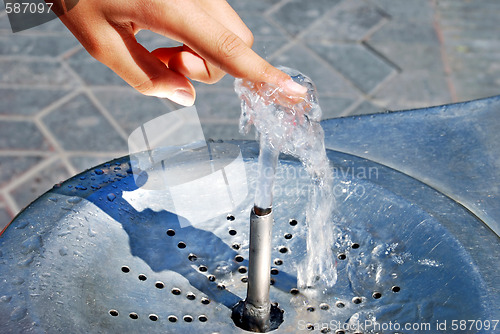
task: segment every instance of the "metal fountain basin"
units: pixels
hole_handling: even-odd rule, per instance
[[[337,259],[338,281],[333,288],[320,291],[297,289],[296,266],[306,255],[306,232],[304,209],[309,181],[300,162],[288,156],[281,156],[277,172],[273,236],[271,298],[284,312],[284,321],[275,333],[296,333],[301,331],[332,332],[343,328],[345,333],[415,333],[419,330],[391,330],[368,326],[357,329],[355,324],[428,323],[434,326],[445,321],[475,319],[483,322],[500,319],[498,259],[500,255],[498,225],[500,221],[498,199],[499,151],[491,141],[498,137],[500,104],[498,97],[487,100],[414,111],[323,121],[329,158],[335,171],[335,190],[337,205],[334,222],[343,233],[332,246]],[[241,150],[247,175],[249,195],[239,206],[200,225],[181,226],[182,219],[170,210],[169,194],[138,189],[130,170],[129,157],[124,157],[88,170],[54,187],[19,214],[0,237],[0,328],[7,333],[133,333],[141,331],[152,333],[241,333],[231,319],[231,307],[245,297],[248,260],[248,217],[253,204],[258,146],[255,142],[210,142],[211,149],[222,156],[237,147]],[[200,162],[194,151],[189,159],[171,161],[171,166],[181,174]]]

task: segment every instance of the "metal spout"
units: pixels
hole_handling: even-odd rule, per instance
[[[276,328],[282,322],[282,312],[275,306],[272,307],[269,296],[270,286],[271,248],[272,226],[274,221],[271,208],[265,209],[254,207],[250,216],[250,236],[248,277],[247,298],[234,307],[233,312],[233,319],[240,328],[255,332],[267,332]],[[264,213],[264,215],[258,215]]]

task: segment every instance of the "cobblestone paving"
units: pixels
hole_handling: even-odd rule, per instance
[[[415,108],[492,96],[500,93],[500,4],[498,0],[252,0],[230,0],[232,5],[255,34],[254,49],[273,64],[294,67],[307,74],[316,82],[325,118],[374,113],[389,110]],[[6,13],[0,10],[0,230],[23,208],[54,184],[92,166],[127,153],[127,137],[135,128],[151,119],[180,107],[168,101],[137,94],[112,72],[89,56],[62,24],[56,20],[20,33],[12,34]],[[233,78],[228,76],[213,86],[197,84],[197,107],[206,137],[215,139],[252,138],[238,133],[239,102],[232,88]],[[177,44],[157,35],[142,30],[136,38],[149,49]]]

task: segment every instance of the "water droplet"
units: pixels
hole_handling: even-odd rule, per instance
[[[18,321],[22,319],[26,316],[27,312],[27,309],[24,307],[17,307],[11,312],[10,319],[13,321]]]
[[[68,253],[68,248],[64,246],[63,247],[59,249],[59,254],[62,256],[66,256]]]
[[[107,195],[107,199],[112,202],[116,199],[116,195],[114,193],[110,193]]]
[[[11,301],[12,297],[10,296],[5,295],[0,297],[0,302],[2,302],[7,303]]]
[[[80,176],[80,180],[85,180],[86,178],[86,176]]]
[[[98,233],[93,230],[92,229],[90,225],[88,228],[88,233],[87,233],[89,237],[95,237],[97,234]]]
[[[21,247],[21,251],[23,254],[27,254],[31,252],[39,250],[42,245],[42,240],[40,236],[39,235],[35,235],[31,237],[22,242]]]
[[[16,227],[16,229],[23,229],[27,226],[29,225],[29,221],[25,221],[18,223],[18,225]]]
[[[93,190],[97,190],[102,188],[98,185],[91,185],[91,187]]]
[[[83,257],[83,254],[78,251],[74,251],[73,254],[74,256],[79,257]]]
[[[11,283],[14,285],[20,285],[24,283],[26,281],[23,278],[19,277],[14,277],[13,279],[12,277]]]
[[[21,266],[27,267],[32,263],[34,259],[34,255],[32,253],[32,255],[27,257],[27,258],[22,260],[18,262],[18,265]]]
[[[104,174],[104,171],[100,169],[95,169],[94,171],[96,175],[100,175]]]
[[[75,186],[75,189],[82,190],[87,190],[87,187],[86,187],[82,185],[79,185]]]
[[[82,198],[75,196],[74,197],[70,197],[72,198],[67,199],[67,203],[71,204],[75,204],[79,203],[82,199]]]
[[[58,200],[58,198],[54,197],[50,197],[49,200],[53,202],[57,202]]]

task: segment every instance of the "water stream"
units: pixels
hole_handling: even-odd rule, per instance
[[[324,143],[324,134],[320,122],[322,112],[317,100],[316,89],[311,79],[293,69],[282,67],[280,69],[291,76],[294,81],[308,88],[306,97],[297,102],[283,95],[282,90],[269,84],[257,84],[240,79],[235,80],[235,89],[242,101],[240,124],[240,132],[248,133],[253,124],[260,138],[261,152],[259,159],[259,175],[257,179],[255,205],[261,208],[271,207],[274,174],[279,152],[291,155],[301,160],[307,170],[310,182],[308,189],[308,200],[306,205],[307,247],[307,257],[297,267],[297,283],[300,288],[312,287],[321,289],[333,286],[337,278],[335,262],[331,248],[334,243],[335,230],[332,226],[332,212],[335,205],[333,193],[333,172],[326,154]]]

